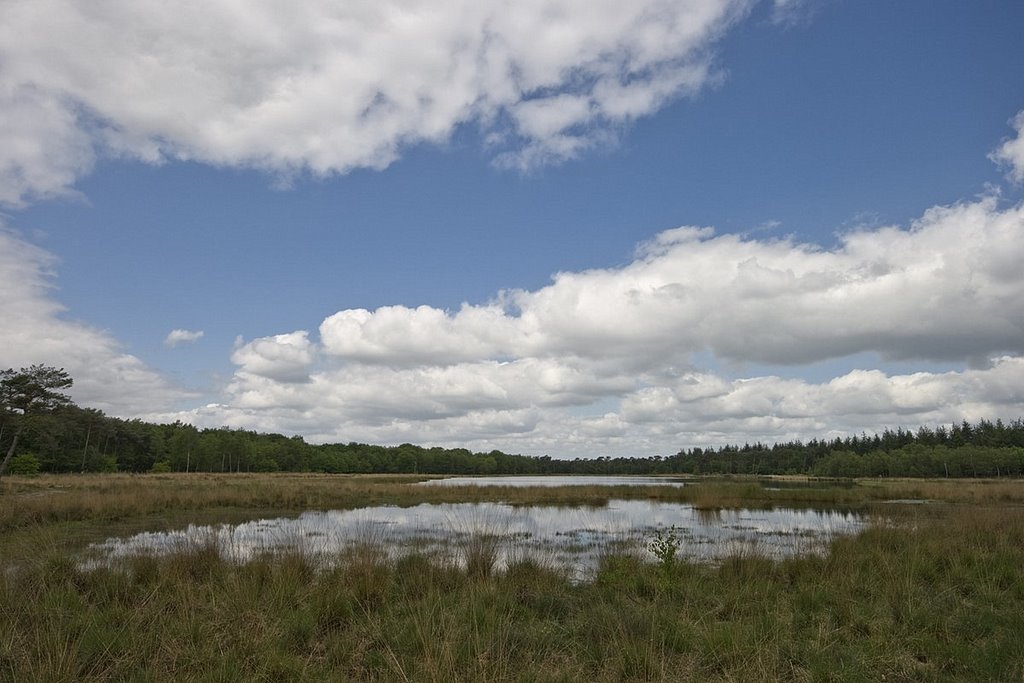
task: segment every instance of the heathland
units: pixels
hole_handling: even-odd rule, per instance
[[[1022,680],[1024,664],[1024,481],[1014,479],[817,481],[802,487],[775,486],[748,479],[701,479],[683,487],[480,488],[415,486],[420,477],[376,475],[186,473],[11,476],[0,481],[0,680],[347,680],[486,681],[755,680]],[[300,548],[260,555],[243,564],[224,559],[213,543],[198,543],[160,556],[140,555],[89,568],[80,559],[88,543],[131,533],[363,506],[471,501],[596,506],[621,497],[678,501],[701,509],[783,507],[856,510],[870,521],[860,534],[834,537],[821,551],[779,560],[745,549],[712,563],[685,560],[671,552],[680,541],[668,535],[653,538],[656,560],[610,549],[588,581],[572,580],[561,566],[525,556],[501,568],[493,561],[500,539],[488,534],[463,547],[461,561],[441,561],[418,553],[388,554],[387,535],[351,548],[326,565]]]

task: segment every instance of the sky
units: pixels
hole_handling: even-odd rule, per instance
[[[303,435],[309,442],[411,443],[562,457],[670,455],[683,448],[838,436],[1024,414],[1024,2],[935,0],[526,0],[375,0],[280,2],[113,0],[0,0],[0,368],[45,364],[68,369],[76,402],[120,417]]]

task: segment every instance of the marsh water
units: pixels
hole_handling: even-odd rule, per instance
[[[686,485],[685,480],[677,478],[646,476],[628,476],[544,475],[538,476],[526,475],[449,477],[421,482],[420,486],[486,486],[533,487],[583,486],[667,486],[680,487]]]
[[[662,486],[679,487],[691,485],[699,485],[699,480],[676,475],[660,476],[626,475],[622,476],[600,475],[500,475],[498,476],[459,476],[447,477],[420,482],[420,486],[540,487],[581,486]],[[779,490],[821,488],[853,488],[854,482],[848,480],[796,479],[773,477],[746,480],[761,486],[767,490]]]
[[[632,552],[653,561],[648,545],[652,539],[671,530],[679,540],[678,557],[714,562],[728,555],[755,552],[775,558],[820,551],[834,535],[855,533],[864,527],[865,519],[851,512],[798,509],[757,509],[701,510],[687,504],[637,500],[613,500],[602,506],[515,506],[499,503],[423,504],[409,507],[381,506],[350,510],[312,511],[297,516],[257,520],[235,525],[193,526],[174,531],[141,533],[127,538],[112,538],[89,547],[87,565],[99,566],[137,555],[159,555],[214,544],[222,556],[237,563],[285,551],[299,551],[327,565],[357,548],[370,546],[394,556],[414,552],[461,563],[467,543],[491,538],[499,570],[513,560],[530,557],[566,569],[572,576],[587,577],[607,552]]]

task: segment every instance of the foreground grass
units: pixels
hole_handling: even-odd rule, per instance
[[[296,552],[236,566],[223,562],[212,547],[200,545],[164,558],[136,558],[119,569],[81,570],[68,544],[68,529],[147,515],[217,509],[346,507],[373,502],[416,502],[495,494],[407,487],[403,480],[335,477],[194,478],[77,479],[16,482],[1,501],[7,521],[0,587],[0,681],[119,680],[414,680],[418,681],[733,680],[1022,680],[1024,666],[1024,506],[980,504],[896,507],[862,535],[834,540],[827,555],[774,562],[751,554],[729,558],[718,567],[682,563],[648,566],[629,556],[606,557],[593,583],[573,584],[558,570],[526,559],[498,574],[479,556],[466,569],[414,556],[394,561],[372,546],[344,557],[330,570],[317,570],[314,558]],[[868,501],[910,497],[979,501],[1020,500],[1021,482],[889,483],[836,490],[834,495]],[[703,504],[735,499],[771,504],[747,482],[722,482],[716,494],[701,493]],[[595,492],[536,491],[527,494],[554,500]],[[26,501],[39,501],[31,514],[8,512]],[[10,539],[32,537],[31,546]]]

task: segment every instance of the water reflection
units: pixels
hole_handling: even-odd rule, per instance
[[[555,475],[533,476],[509,475],[511,476],[451,477],[420,482],[424,486],[488,486],[533,487],[584,486],[667,486],[680,487],[686,484],[684,480],[677,478],[646,476],[593,476],[573,475],[567,476]]]
[[[113,538],[90,547],[89,567],[108,564],[127,557],[147,554],[160,555],[212,543],[225,558],[240,563],[261,555],[298,550],[328,564],[352,549],[369,544],[383,548],[393,556],[414,551],[459,562],[459,546],[473,536],[486,535],[500,537],[497,566],[501,569],[511,559],[531,557],[566,568],[575,576],[586,576],[610,550],[634,552],[653,560],[645,545],[658,529],[674,527],[681,540],[680,557],[711,561],[739,552],[756,552],[775,558],[820,550],[833,535],[855,533],[866,524],[860,516],[849,512],[784,509],[764,510],[698,510],[687,504],[613,499],[604,507],[513,506],[497,503],[422,504],[412,507],[385,506],[343,511],[307,512],[295,518],[264,519],[236,525],[194,526],[172,532],[146,532],[127,538]]]
[[[695,508],[694,512],[700,523],[706,526],[711,526],[721,524],[722,510],[719,508]]]

